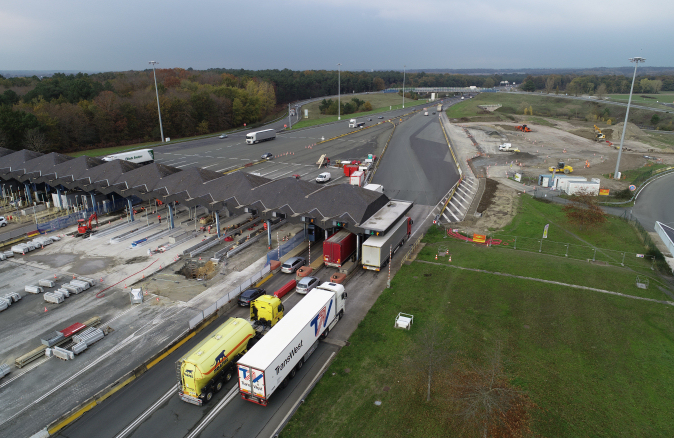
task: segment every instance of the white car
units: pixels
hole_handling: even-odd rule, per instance
[[[224,139],[228,137],[226,134],[222,134],[219,136],[220,139]]]
[[[331,175],[329,172],[326,172],[319,174],[316,179],[316,182],[319,183],[324,183],[330,181],[331,177]]]
[[[0,217],[0,227],[3,227],[7,225],[8,223],[5,217],[1,216]]]

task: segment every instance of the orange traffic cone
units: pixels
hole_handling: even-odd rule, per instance
[[[449,262],[451,262],[452,261],[451,254],[449,257]]]
[[[436,253],[435,258],[435,260],[438,260],[438,257]]]
[[[45,306],[44,311],[47,312],[47,308]]]

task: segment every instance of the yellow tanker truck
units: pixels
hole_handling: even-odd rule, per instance
[[[211,400],[214,394],[221,389],[223,385],[235,375],[236,360],[247,351],[250,341],[256,337],[256,332],[249,322],[241,318],[230,318],[179,360],[176,364],[179,381],[178,386],[179,395],[182,400],[199,406]]]

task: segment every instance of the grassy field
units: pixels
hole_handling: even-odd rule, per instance
[[[427,243],[414,263],[402,267],[356,330],[285,430],[281,437],[397,437],[478,436],[478,432],[463,429],[465,423],[458,414],[457,383],[467,370],[488,369],[500,345],[505,373],[511,385],[522,390],[537,407],[530,409],[532,434],[553,437],[608,436],[662,437],[674,435],[669,406],[674,395],[674,381],[668,377],[674,372],[674,307],[666,305],[522,279],[451,268],[457,266],[542,278],[666,300],[653,283],[646,292],[633,286],[635,273],[627,268],[607,266],[495,247],[484,247],[443,238],[444,234],[434,226],[424,239]],[[594,231],[581,232],[561,222],[551,226],[550,237],[572,241],[565,228],[587,241],[609,247],[639,248],[639,238],[616,222]],[[549,204],[534,205],[524,201],[508,232],[537,237],[547,220],[558,219]],[[415,315],[411,331],[393,329],[394,318],[400,311]],[[426,400],[428,357],[435,358],[430,402]],[[438,246],[447,247],[453,256],[450,264],[446,256],[434,261]],[[427,347],[432,332],[437,334],[432,355]]]
[[[632,103],[646,106],[650,106],[659,109],[672,110],[674,113],[674,109],[661,104],[660,102],[669,103],[674,103],[674,92],[662,92],[657,94],[633,94],[632,99]],[[610,100],[618,102],[627,103],[629,100],[629,94],[612,94],[605,96]]]
[[[350,95],[346,94],[342,95],[342,102],[350,101],[354,97],[372,104],[373,111],[342,115],[342,121],[348,123],[349,118],[359,118],[368,116],[395,109],[402,109],[402,96],[394,93],[372,93],[368,94]],[[309,119],[303,119],[299,122],[293,125],[293,129],[298,129],[316,125],[338,121],[337,115],[326,115],[320,114],[319,106],[321,101],[306,104],[302,109],[302,116],[305,108],[309,110]],[[405,100],[405,107],[411,107],[426,102],[421,99],[415,101],[407,98]]]

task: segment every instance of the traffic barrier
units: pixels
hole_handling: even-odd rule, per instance
[[[295,288],[297,283],[296,280],[291,280],[283,286],[274,293],[273,295],[277,297],[277,298],[281,298],[284,296],[293,289]]]

